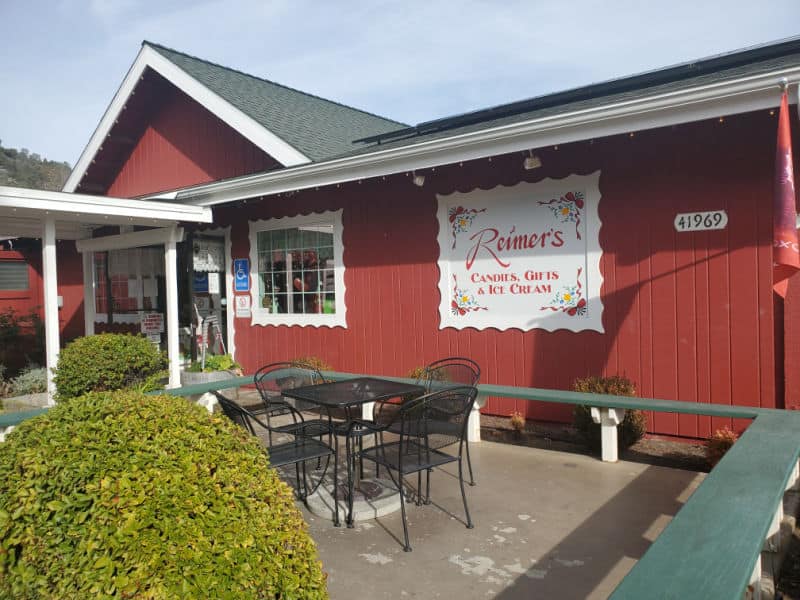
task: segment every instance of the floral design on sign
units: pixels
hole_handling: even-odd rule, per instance
[[[551,210],[555,217],[563,223],[574,222],[576,230],[577,239],[581,239],[579,227],[581,220],[581,212],[584,207],[584,196],[582,192],[569,192],[557,199],[552,199],[548,201],[539,201],[538,204],[547,206]]]
[[[471,226],[473,221],[478,214],[483,212],[487,209],[468,209],[461,206],[449,208],[449,221],[452,227],[453,244],[452,248],[456,247],[457,234],[467,232]]]
[[[480,306],[474,296],[469,290],[463,289],[458,287],[457,278],[453,275],[454,286],[453,289],[453,295],[451,303],[451,311],[453,315],[462,316],[469,312],[484,310],[488,310],[484,307]]]
[[[562,287],[555,295],[549,304],[539,310],[550,310],[556,312],[563,312],[571,316],[582,316],[586,314],[587,308],[587,302],[582,296],[582,285],[580,279],[582,269],[578,268],[575,284]]]

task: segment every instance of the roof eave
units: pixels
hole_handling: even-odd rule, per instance
[[[789,68],[650,96],[476,131],[390,149],[379,149],[373,152],[202,185],[180,191],[175,196],[176,201],[208,206],[254,197],[311,188],[449,164],[513,152],[680,124],[774,107],[779,104],[782,79],[795,86],[800,79],[800,65]]]
[[[213,216],[210,208],[171,202],[160,202],[145,200],[138,200],[14,187],[0,186],[0,212],[29,217],[33,215],[49,216],[62,220],[86,224],[127,224],[158,225],[168,222],[184,222],[207,223],[213,222]]]

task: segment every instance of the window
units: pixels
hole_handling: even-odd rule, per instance
[[[344,275],[342,239],[341,211],[250,222],[252,323],[262,325],[273,324],[346,326],[344,299]]]
[[[158,278],[164,275],[163,249],[159,247],[146,247],[94,253],[95,291],[95,317],[97,322],[108,322],[108,304],[111,299],[114,323],[139,323],[140,313],[158,309]]]
[[[24,261],[1,260],[0,263],[0,291],[21,291],[29,289],[29,271],[28,264]]]

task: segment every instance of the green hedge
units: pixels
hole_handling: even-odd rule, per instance
[[[222,416],[214,416],[181,398],[143,395],[137,392],[94,393],[58,405],[45,414],[22,423],[0,448],[0,598],[210,598],[327,599],[326,584],[315,546],[295,504],[292,489],[278,478],[259,442]]]
[[[132,388],[147,391],[163,388],[158,381],[164,376],[168,362],[165,353],[161,352],[145,337],[126,334],[102,334],[86,337],[78,338],[64,348],[60,353],[55,376],[58,399],[63,400],[79,396],[88,392],[96,392]]]

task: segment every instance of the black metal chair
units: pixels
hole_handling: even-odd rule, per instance
[[[434,468],[457,461],[459,479],[468,529],[473,527],[465,494],[462,461],[468,419],[477,394],[476,387],[462,386],[443,389],[404,402],[393,414],[391,420],[384,424],[363,420],[354,420],[350,425],[350,434],[347,438],[348,457],[350,453],[350,447],[358,436],[378,434],[379,442],[374,446],[358,451],[359,458],[373,462],[397,473],[397,480],[392,479],[400,492],[401,508],[405,541],[404,550],[410,552],[406,515],[404,492],[404,477],[409,474],[427,472],[428,480],[426,504],[430,502],[430,471]],[[347,476],[350,484],[347,521],[352,524],[353,477]],[[441,449],[458,443],[458,455],[448,454]],[[398,431],[396,439],[386,440],[394,431]],[[418,485],[417,496],[422,495]],[[348,459],[348,476],[351,467]]]
[[[305,463],[311,460],[320,460],[325,457],[329,460],[332,454],[334,461],[334,471],[333,475],[334,487],[334,525],[339,526],[338,495],[337,491],[338,459],[335,445],[327,444],[307,433],[303,425],[303,415],[293,407],[287,405],[285,414],[290,414],[296,427],[290,431],[282,427],[273,427],[261,420],[256,415],[216,391],[214,394],[226,416],[253,435],[258,437],[255,425],[265,430],[268,434],[267,450],[271,467],[277,468],[294,464],[297,483],[297,493],[299,498],[305,501],[309,495],[314,493],[324,478],[324,470],[313,489],[308,489]],[[272,443],[272,432],[285,437],[291,437],[290,441],[283,441],[279,443]]]
[[[424,386],[427,393],[457,384],[468,386],[476,386],[480,378],[481,370],[478,364],[471,359],[464,357],[449,357],[432,362],[426,366],[417,383]],[[392,413],[397,411],[398,403],[386,402],[375,408],[375,421],[379,423],[385,423],[392,419]],[[475,486],[468,441],[465,439],[466,454],[469,477],[469,485]],[[397,433],[397,423],[393,432]]]
[[[257,410],[251,411],[254,415],[265,415],[269,426],[273,417],[289,414],[291,409],[302,413],[316,407],[319,411],[314,417],[303,419],[302,426],[306,434],[321,437],[328,434],[332,431],[333,425],[330,415],[324,416],[320,408],[313,404],[286,398],[282,395],[284,390],[309,385],[316,385],[324,382],[322,375],[315,369],[297,366],[290,362],[277,362],[262,367],[254,374],[254,382],[262,400],[263,407]],[[273,431],[283,433],[293,433],[301,423],[291,422],[270,429],[270,437]]]

